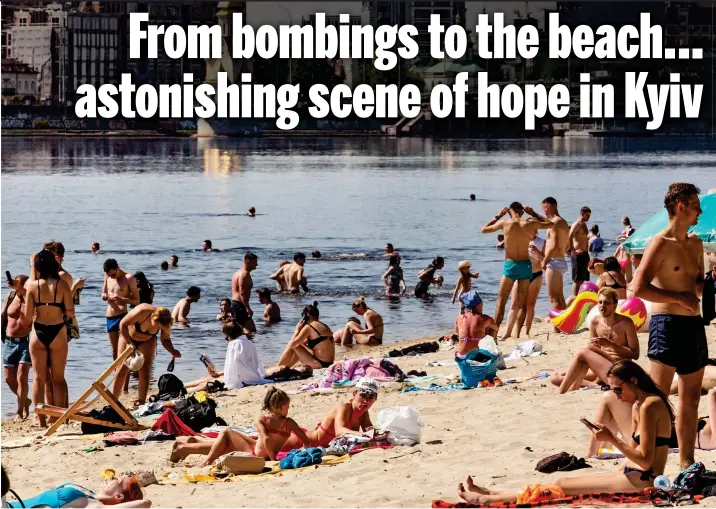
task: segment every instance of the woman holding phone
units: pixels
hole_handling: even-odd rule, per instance
[[[512,502],[523,503],[534,493],[549,493],[550,499],[597,493],[637,492],[652,486],[655,478],[664,472],[673,428],[674,412],[668,400],[645,371],[637,364],[629,360],[621,360],[612,365],[607,375],[610,388],[618,399],[632,405],[632,419],[631,436],[625,441],[618,438],[604,425],[598,422],[593,425],[585,424],[599,441],[608,442],[624,454],[626,459],[617,472],[605,473],[560,479],[550,486],[531,485],[521,492],[500,492],[478,487],[469,476],[465,484],[458,484],[458,495],[469,503],[482,506],[487,504]]]
[[[312,305],[306,306],[302,312],[302,319],[297,325],[294,333],[277,365],[289,368],[300,362],[315,369],[327,368],[333,364],[335,356],[335,347],[333,337],[333,333],[329,327],[319,321],[318,301]]]

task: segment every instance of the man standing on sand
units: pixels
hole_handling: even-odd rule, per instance
[[[247,252],[245,255],[242,268],[235,273],[232,278],[232,301],[240,301],[244,306],[251,322],[253,325],[253,312],[250,305],[250,300],[253,284],[251,273],[258,266],[258,258],[253,252]]]
[[[569,244],[569,225],[559,214],[556,200],[552,196],[543,200],[542,207],[547,219],[554,225],[547,235],[544,258],[542,262],[542,269],[544,270],[548,295],[552,308],[562,310],[566,308],[566,304],[563,289],[564,285],[563,275],[567,270],[566,252]],[[542,219],[540,215],[535,217]]]
[[[32,365],[29,350],[29,336],[32,330],[32,326],[27,326],[22,320],[25,310],[25,299],[27,292],[24,286],[28,279],[27,275],[20,275],[14,278],[12,286],[13,290],[5,299],[2,310],[3,318],[7,317],[7,328],[3,330],[3,363],[6,383],[17,398],[17,409],[14,421],[24,420],[28,417],[31,401],[28,397],[29,386],[28,381],[30,369]]]
[[[105,261],[103,266],[105,274],[102,292],[102,300],[107,302],[106,315],[106,329],[111,346],[113,359],[116,359],[121,321],[128,313],[127,305],[137,306],[140,302],[138,289],[136,280],[134,276],[120,269],[116,260],[110,258]]]
[[[678,389],[679,405],[676,423],[681,468],[685,469],[694,463],[694,446],[697,434],[697,415],[704,369],[709,357],[705,330],[700,313],[699,297],[702,293],[704,280],[704,250],[702,241],[695,235],[686,233],[689,228],[697,224],[701,210],[699,197],[700,189],[690,183],[672,183],[663,201],[669,217],[669,225],[649,241],[639,268],[635,275],[633,286],[635,296],[653,303],[649,328],[648,356],[650,360],[650,376],[665,395],[669,393],[674,373],[679,375]]]
[[[521,329],[524,323],[526,312],[526,302],[529,285],[532,277],[532,266],[529,254],[530,235],[540,229],[548,229],[553,227],[551,222],[538,216],[531,207],[524,207],[518,202],[513,202],[510,206],[504,208],[489,222],[481,228],[482,233],[492,233],[503,230],[505,238],[505,260],[503,268],[503,274],[500,282],[495,322],[498,329],[504,316],[506,303],[515,282],[517,282],[519,311],[517,316],[518,328]],[[526,212],[534,218],[522,219],[522,215]],[[509,213],[510,219],[501,221],[502,217]]]
[[[590,275],[588,269],[590,258],[588,249],[589,247],[588,236],[589,232],[587,223],[591,216],[591,211],[589,207],[585,206],[580,209],[580,217],[572,226],[569,232],[569,241],[572,269],[572,294],[576,297],[582,283],[590,280]]]

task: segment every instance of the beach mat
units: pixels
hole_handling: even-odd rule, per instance
[[[441,500],[433,500],[432,504],[432,508],[463,508],[478,507],[501,508],[526,508],[549,507],[565,506],[578,507],[611,507],[615,506],[624,507],[640,507],[644,505],[653,506],[650,493],[650,492],[619,493],[605,493],[585,495],[579,495],[546,501],[530,503],[519,504],[515,502],[503,503],[495,503],[484,506],[480,506],[469,504],[464,502],[454,503]]]

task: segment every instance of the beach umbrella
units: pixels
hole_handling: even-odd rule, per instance
[[[689,233],[693,233],[699,236],[704,244],[704,248],[705,252],[716,252],[716,193],[704,195],[700,197],[701,207],[703,211],[699,219],[699,223],[689,229]],[[642,254],[644,251],[649,240],[668,225],[668,217],[666,209],[663,209],[652,216],[636,229],[635,233],[627,240],[622,245],[622,249],[626,252],[632,254]]]

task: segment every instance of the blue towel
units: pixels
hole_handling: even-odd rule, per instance
[[[318,447],[302,450],[304,449],[295,449],[289,452],[287,456],[282,460],[280,461],[279,465],[281,469],[291,469],[300,468],[316,464],[320,464],[322,461],[323,450]]]

